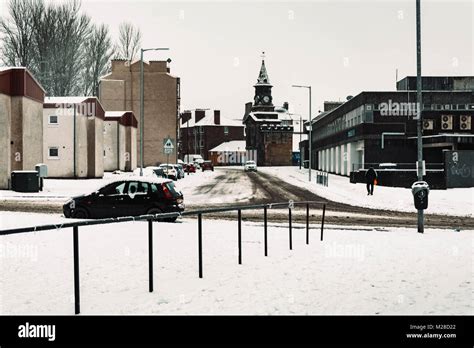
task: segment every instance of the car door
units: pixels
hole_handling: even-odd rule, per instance
[[[146,214],[147,210],[150,205],[149,184],[145,182],[137,181],[129,181],[126,190],[126,194],[123,199],[119,203],[117,208],[121,215],[119,216],[136,216]]]
[[[117,208],[123,200],[126,186],[126,182],[120,181],[106,186],[98,191],[98,195],[95,203],[93,209],[93,215],[99,218],[104,218],[115,217],[120,216]]]

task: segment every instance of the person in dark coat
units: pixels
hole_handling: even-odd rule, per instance
[[[373,195],[374,185],[374,183],[377,178],[377,173],[373,167],[370,167],[367,171],[365,175],[366,179],[368,195]]]

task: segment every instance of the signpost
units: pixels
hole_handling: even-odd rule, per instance
[[[167,166],[169,163],[169,155],[173,153],[174,149],[174,145],[173,141],[170,137],[163,139],[163,144],[164,154],[168,155],[167,156]]]

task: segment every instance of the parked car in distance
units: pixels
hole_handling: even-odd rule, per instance
[[[130,177],[118,179],[106,184],[91,194],[74,197],[63,205],[63,213],[66,218],[109,218],[125,216],[136,216],[148,214],[155,214],[171,212],[179,212],[184,211],[184,198],[182,193],[177,189],[172,181],[168,179],[161,179],[150,177],[144,177],[130,176]],[[164,219],[166,221],[175,221],[176,217]]]
[[[175,164],[173,165],[177,171],[178,180],[179,179],[180,179],[184,178],[185,174],[183,167],[181,164]]]
[[[186,163],[184,170],[186,171],[184,172],[191,173],[195,173],[196,171],[196,166],[193,164],[192,163],[188,163],[187,165]]]
[[[248,162],[247,160],[244,166],[244,171],[248,172],[249,171],[257,171],[257,166],[255,162],[250,160]]]
[[[177,170],[173,165],[169,164],[162,164],[158,167],[162,168],[167,177],[168,178],[173,179],[175,182],[178,178],[178,174]]]
[[[200,154],[189,154],[184,156],[184,162],[188,163],[192,163],[196,165],[196,167],[199,167],[204,161],[204,160]]]
[[[147,170],[151,170],[157,177],[162,178],[167,178],[167,176],[163,168],[158,166],[150,166],[145,168]]]
[[[212,161],[207,161],[209,160],[205,161],[201,164],[202,171],[204,172],[206,170],[210,170],[214,171],[214,167]]]

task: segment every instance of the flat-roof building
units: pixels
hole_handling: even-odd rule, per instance
[[[137,121],[133,112],[129,111],[105,111],[104,130],[104,171],[111,171],[118,170],[127,171],[133,171],[137,166]]]
[[[43,153],[42,149],[43,139],[43,119],[42,114],[45,91],[40,84],[26,68],[18,67],[1,67],[0,72],[0,189],[8,189],[10,185],[10,175],[13,170],[34,170],[36,164],[43,162]]]
[[[104,168],[103,127],[105,112],[100,103],[96,97],[47,97],[44,104],[43,119],[43,125],[44,141],[42,147],[44,155],[44,162],[48,167],[48,177],[79,177],[96,178],[103,177]]]

